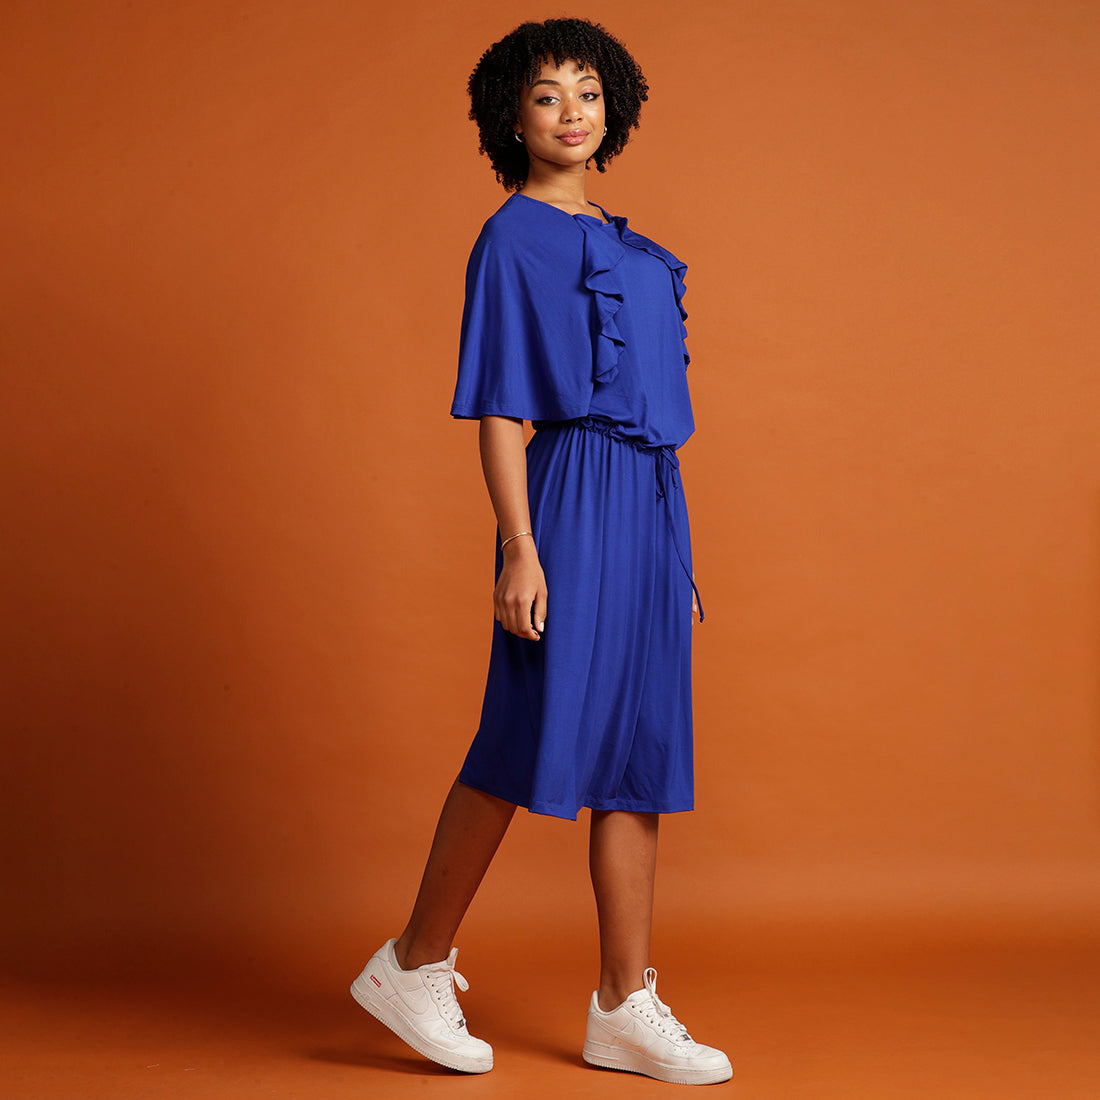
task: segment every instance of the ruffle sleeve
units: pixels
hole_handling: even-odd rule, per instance
[[[607,279],[614,264],[610,251],[592,240],[573,219],[540,203],[514,196],[485,225],[473,249],[467,267],[458,374],[451,415],[462,419],[493,415],[541,421],[574,419],[588,414],[595,379],[613,370],[620,342],[612,318],[622,303],[621,290],[616,300]]]

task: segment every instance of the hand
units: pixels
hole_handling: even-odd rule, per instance
[[[494,591],[494,616],[508,632],[529,640],[539,640],[545,625],[547,602],[547,589],[544,575],[533,540],[527,535],[508,543],[503,552],[503,566]]]

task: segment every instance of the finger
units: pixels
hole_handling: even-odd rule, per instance
[[[540,635],[544,632],[547,607],[547,592],[545,587],[541,587],[537,592],[532,611],[532,619],[534,628]]]
[[[532,626],[532,601],[528,598],[518,597],[511,603],[507,620],[508,629],[519,637],[529,640],[538,640],[539,636]]]
[[[525,606],[525,610],[517,615],[516,628],[516,634],[521,637],[527,640],[540,640],[540,635],[533,625],[532,606],[529,602]]]
[[[505,628],[510,632],[517,636],[526,640],[531,640],[535,641],[540,640],[540,636],[529,624],[525,626],[520,623],[516,623]]]

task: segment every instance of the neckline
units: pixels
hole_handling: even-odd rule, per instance
[[[515,196],[540,205],[572,219],[581,218],[591,218],[603,225],[609,225],[614,224],[614,218],[600,205],[590,200],[586,200],[590,205],[596,207],[604,217],[603,222],[594,214],[583,213],[571,214],[552,204],[517,191]]]

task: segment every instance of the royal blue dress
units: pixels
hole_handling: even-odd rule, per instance
[[[692,568],[688,520],[675,453],[695,429],[686,378],[684,264],[665,249],[630,229],[624,217],[574,215],[516,193],[486,222],[469,259],[453,417],[496,415],[531,420],[536,430],[527,448],[528,490],[533,532],[549,590],[545,631],[540,641],[522,640],[495,623],[481,722],[459,775],[461,782],[539,813],[575,819],[580,808],[664,813],[693,808],[693,762],[691,684]],[[502,564],[498,532],[497,575]]]

